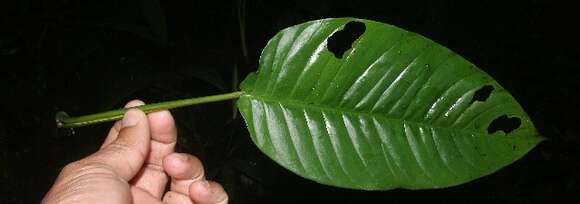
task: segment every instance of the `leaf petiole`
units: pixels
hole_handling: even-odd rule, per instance
[[[126,108],[98,113],[75,117],[71,117],[64,112],[58,112],[56,115],[57,128],[71,128],[84,126],[121,119],[124,113],[129,109]],[[236,92],[193,98],[170,101],[150,104],[135,107],[147,113],[155,112],[159,111],[194,105],[199,104],[222,101],[239,98],[243,93],[241,90]]]

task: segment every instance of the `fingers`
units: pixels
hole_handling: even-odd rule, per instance
[[[172,116],[169,111],[165,110],[165,111],[156,112],[148,114],[149,125],[150,123],[151,141],[151,151],[147,160],[148,164],[157,166],[162,169],[162,162],[165,157],[171,153],[173,153],[177,138],[177,132],[174,120]]]
[[[105,140],[101,146],[101,149],[108,145],[117,138],[118,134],[122,127],[121,125],[121,121],[116,121],[113,126],[110,130]],[[132,100],[126,104],[124,108],[128,108],[140,106],[146,104],[142,101],[138,100]]]
[[[168,180],[167,176],[161,167],[149,164],[142,168],[140,172],[134,177],[131,183],[135,188],[138,188],[148,193],[157,199],[160,199],[164,192]]]
[[[197,181],[192,184],[189,189],[189,194],[191,199],[197,204],[224,204],[228,203],[228,196],[227,194],[221,185],[217,183],[212,181],[203,180],[201,181]]]
[[[165,170],[172,179],[171,186],[171,191],[165,194],[163,200],[169,204],[185,202],[187,200],[191,199],[195,204],[223,204],[228,202],[228,196],[221,186],[217,183],[205,180],[204,175],[204,170],[201,161],[192,155],[176,153],[172,153],[165,158],[163,162],[163,166]]]
[[[171,191],[172,191],[186,195],[188,195],[189,191],[189,187],[194,181],[204,180],[204,170],[201,161],[195,157],[191,155],[179,153],[174,153],[169,155],[164,159],[163,164],[164,169],[171,178]]]
[[[148,118],[150,126],[151,140],[151,145],[149,154],[144,167],[138,175],[134,178],[132,182],[135,186],[148,192],[159,200],[164,193],[168,178],[163,169],[162,164],[163,158],[164,158],[171,153],[173,153],[176,142],[177,133],[174,120],[169,111],[162,111],[148,114]]]
[[[150,136],[148,120],[145,114],[141,111],[137,109],[130,109],[125,113],[123,118],[120,123],[120,128],[117,138],[112,141],[107,145],[97,152],[78,162],[101,165],[112,170],[123,179],[128,181],[138,173],[149,151],[150,145]]]
[[[169,111],[161,111],[159,112],[151,113],[147,115],[150,127],[151,141],[149,154],[148,154],[143,167],[137,175],[131,181],[133,185],[140,188],[149,193],[154,197],[161,198],[165,188],[168,179],[165,173],[163,172],[162,163],[163,158],[174,151],[177,133],[174,120]],[[101,149],[107,146],[115,140],[121,128],[121,123],[119,120],[111,129]],[[127,103],[126,108],[139,106],[145,104],[139,100],[134,100]]]

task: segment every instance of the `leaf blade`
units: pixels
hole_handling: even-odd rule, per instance
[[[488,75],[452,51],[422,36],[388,25],[372,21],[347,18],[312,21],[285,29],[272,38],[262,53],[259,71],[243,82],[242,90],[246,93],[239,98],[238,106],[248,126],[253,140],[263,152],[283,166],[297,174],[324,184],[349,188],[373,190],[383,190],[402,187],[411,189],[438,188],[460,184],[491,173],[521,157],[541,140],[531,121],[513,97]],[[335,57],[327,47],[328,39],[352,21],[363,22],[367,29],[345,52],[342,59]],[[502,114],[520,118],[521,126],[508,134],[500,132],[487,134],[487,127]],[[485,85],[494,89],[485,101],[473,101],[474,93]],[[267,111],[261,110],[257,106],[266,107]]]

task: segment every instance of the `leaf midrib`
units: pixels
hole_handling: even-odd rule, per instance
[[[266,102],[273,102],[278,103],[282,105],[299,106],[306,109],[307,108],[311,109],[316,108],[335,112],[357,114],[386,119],[388,120],[399,121],[404,124],[413,124],[419,126],[428,127],[431,129],[439,129],[470,134],[485,135],[485,133],[473,131],[466,129],[453,128],[448,126],[442,126],[424,122],[398,118],[389,117],[385,114],[374,113],[365,111],[359,111],[328,106],[324,106],[317,104],[310,104],[299,101],[298,100],[290,99],[279,100],[262,96],[253,95],[246,93],[242,97],[246,96],[247,97],[252,98]]]

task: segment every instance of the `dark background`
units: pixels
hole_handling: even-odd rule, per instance
[[[579,114],[579,74],[578,11],[573,6],[549,1],[384,1],[380,4],[361,0],[341,2],[329,0],[273,1],[264,0],[219,2],[215,1],[113,0],[85,1],[13,0],[0,2],[0,97],[0,203],[37,203],[48,189],[61,167],[94,151],[103,140],[110,123],[71,130],[55,128],[54,113],[63,110],[74,116],[120,107],[130,99],[139,98],[151,102],[229,92],[250,72],[256,70],[260,52],[270,37],[283,28],[313,19],[347,16],[370,19],[391,24],[423,35],[457,52],[490,74],[520,102],[542,134],[549,138],[520,160],[496,173],[459,186],[444,189],[412,191],[400,190],[368,192],[329,187],[303,179],[283,169],[260,153],[252,143],[239,115],[235,115],[231,101],[172,110],[177,120],[179,131],[178,150],[198,155],[205,163],[209,178],[221,182],[229,193],[232,203],[309,203],[313,198],[327,203],[456,203],[580,203],[580,129],[576,118]],[[242,40],[246,44],[247,55],[243,54]]]

